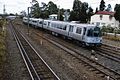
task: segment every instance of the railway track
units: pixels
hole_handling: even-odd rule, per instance
[[[42,39],[44,39],[55,45],[59,47],[70,54],[74,57],[80,60],[81,62],[82,63],[86,66],[92,71],[93,71],[97,74],[98,74],[102,77],[108,77],[109,75],[110,79],[111,80],[119,80],[120,78],[120,74],[117,72],[101,64],[96,61],[93,60],[86,56],[82,54],[78,51],[71,48],[64,44],[62,44],[58,42],[57,42],[53,39],[48,38],[40,35],[39,33],[35,33],[37,36],[42,37],[44,38]]]
[[[10,23],[11,30],[15,39],[16,42],[21,54],[23,59],[28,71],[31,78],[31,80],[60,80],[60,79],[55,73],[48,65],[39,54],[32,46],[26,38],[20,33],[16,30],[12,23]]]
[[[86,66],[92,71],[93,71],[97,74],[98,74],[102,77],[108,76],[107,77],[109,76],[110,78],[110,80],[119,80],[120,78],[120,74],[112,69],[110,69],[110,68],[103,65],[96,61],[90,59],[90,58],[83,55],[78,52],[80,51],[74,50],[66,45],[65,44],[61,44],[61,43],[55,41],[53,38],[51,41],[49,37],[47,40],[47,37],[43,37],[43,34],[42,36],[43,38],[53,44],[59,47],[65,51],[66,51],[76,58],[80,60],[81,62],[82,63]],[[115,60],[119,62],[120,61],[116,60],[116,57],[115,59],[111,58],[109,57],[111,56],[107,56],[107,58],[109,58]],[[34,34],[39,35],[37,36],[41,37],[41,35],[37,33]]]
[[[109,45],[104,44],[99,48],[97,48],[95,49],[97,53],[98,54],[103,56],[116,62],[120,63],[120,49],[116,47],[109,46]]]
[[[99,50],[102,51],[108,52],[105,54],[108,54],[110,56],[115,57],[115,58],[120,60],[120,48],[112,46],[105,44],[103,44]]]

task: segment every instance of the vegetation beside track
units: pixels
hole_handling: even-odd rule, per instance
[[[6,58],[5,59],[6,50],[6,46],[5,45],[7,44],[5,44],[6,30],[6,20],[2,19],[0,19],[0,79],[2,77],[2,73],[3,63],[5,62]]]
[[[103,40],[104,39],[115,41],[120,41],[120,36],[111,35],[110,35],[103,36]]]

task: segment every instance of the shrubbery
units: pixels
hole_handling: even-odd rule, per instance
[[[120,29],[115,30],[115,28],[108,26],[103,26],[102,28],[102,32],[105,33],[113,33],[120,34]]]

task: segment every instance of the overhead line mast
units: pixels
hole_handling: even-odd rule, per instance
[[[3,6],[3,13],[4,15],[6,11],[5,6],[4,4]]]

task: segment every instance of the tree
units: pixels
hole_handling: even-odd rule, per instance
[[[116,4],[114,9],[115,13],[114,15],[115,19],[119,21],[120,24],[120,4]]]
[[[93,10],[90,6],[88,9],[88,22],[90,22],[91,18],[91,17],[93,14]]]
[[[41,13],[40,18],[45,19],[46,19],[50,16],[49,15],[48,7],[46,3],[42,2],[41,5],[43,6],[40,7]]]
[[[79,13],[74,11],[71,11],[70,14],[69,20],[72,21],[79,21],[80,20],[79,15]]]
[[[104,0],[101,0],[100,5],[100,11],[104,11],[105,9],[105,4]]]
[[[80,21],[80,11],[82,6],[82,2],[78,0],[74,0],[73,5],[73,9],[70,13],[70,15],[69,20],[72,21]]]
[[[108,4],[106,11],[109,11],[109,13],[112,9],[111,4]]]
[[[34,2],[36,4],[32,4],[32,5],[31,10],[32,17],[39,18],[40,16],[40,11],[41,13],[40,9],[39,4],[36,0],[32,0],[32,3]]]
[[[80,21],[80,23],[87,23],[89,21],[92,14],[93,10],[92,8],[88,8],[88,3],[84,2],[82,4],[82,2],[78,0],[74,0],[73,5],[73,9],[70,13],[70,15],[69,20],[72,21]]]
[[[55,4],[51,1],[47,4],[47,8],[49,12],[49,15],[53,14],[57,14],[58,13],[58,9],[56,4]]]
[[[88,7],[88,3],[84,2],[83,4],[82,2],[82,7],[80,11],[80,23],[87,23],[88,19],[88,14],[87,13]]]
[[[96,9],[95,13],[99,12],[98,11],[98,7],[96,7]]]
[[[80,11],[82,6],[82,4],[81,6],[82,2],[78,0],[74,0],[73,5],[73,11]]]

